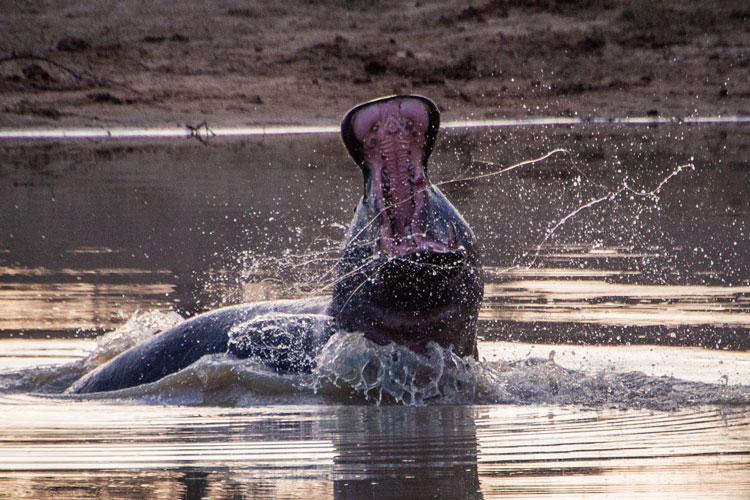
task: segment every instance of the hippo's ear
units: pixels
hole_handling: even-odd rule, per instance
[[[439,127],[440,119],[440,113],[434,102],[427,98],[416,95],[396,95],[376,99],[359,105],[351,109],[344,118],[341,127],[342,138],[350,154],[357,164],[362,165],[362,143],[361,139],[366,131],[379,120],[381,108],[385,108],[391,101],[398,100],[402,111],[411,115],[415,118],[414,122],[419,124],[418,129],[422,130],[426,138],[423,154],[423,163],[427,160],[432,151]]]

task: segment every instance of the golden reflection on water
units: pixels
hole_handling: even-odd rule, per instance
[[[57,276],[100,276],[123,275],[159,275],[172,274],[167,270],[152,270],[132,268],[108,268],[86,269],[73,269],[69,268],[55,269],[50,269],[42,267],[14,267],[0,266],[0,276],[20,276],[24,277]]]
[[[314,467],[332,464],[333,446],[331,441],[305,441],[270,441],[231,443],[216,442],[181,444],[167,443],[161,444],[121,443],[73,444],[69,443],[47,444],[6,443],[0,459],[0,468],[7,470],[75,470],[128,469],[173,468],[188,465],[195,467],[215,466],[270,467],[280,464],[286,467]]]
[[[525,322],[543,321],[548,322],[573,322],[637,326],[662,325],[691,325],[710,324],[720,326],[750,327],[750,286],[648,285],[611,283],[597,280],[574,280],[545,279],[541,280],[517,280],[500,283],[490,283],[485,286],[485,301],[479,319]]]
[[[2,397],[3,419],[0,423],[0,498],[24,499],[41,497],[150,499],[193,498],[187,493],[204,492],[194,498],[368,498],[377,493],[418,498],[460,494],[452,485],[460,485],[463,498],[503,498],[512,495],[534,498],[649,498],[667,494],[675,498],[740,498],[750,487],[750,413],[741,409],[690,409],[677,412],[601,410],[536,406],[429,407],[425,408],[338,406],[269,406],[254,408],[202,408],[53,399],[19,395]]]
[[[175,286],[170,282],[138,283],[139,279],[168,279],[171,274],[168,270],[147,270],[132,268],[59,269],[0,266],[0,331],[48,331],[52,332],[115,328],[124,322],[128,316],[137,310],[168,308],[173,303],[168,297],[174,292]]]
[[[95,347],[96,340],[70,339],[2,339],[0,343],[0,371],[7,369],[15,369],[48,365],[55,365],[74,361],[83,357]]]
[[[0,484],[5,490],[0,493],[0,498],[13,500],[51,498],[78,499],[82,500],[108,498],[127,500],[168,500],[202,498],[213,499],[267,498],[272,499],[301,499],[320,500],[333,498],[332,483],[322,479],[299,478],[295,477],[266,479],[243,477],[241,481],[236,481],[237,473],[232,470],[212,474],[187,468],[158,471],[152,469],[116,471],[82,471],[72,474],[68,471],[16,472],[11,475],[0,472]]]
[[[275,439],[271,434],[258,441],[243,433],[259,422],[266,422],[263,413],[246,415],[234,409],[188,409],[171,407],[86,403],[71,401],[36,401],[30,397],[5,396],[2,400],[6,420],[2,425],[2,451],[0,455],[0,471],[27,471],[173,468],[188,465],[192,467],[212,466],[268,468],[279,467],[313,469],[332,464],[333,446],[329,439],[293,439],[295,433],[287,433],[287,439]],[[288,421],[292,428],[311,418],[302,412],[291,420],[282,413],[275,416],[280,424]],[[34,411],[34,419],[29,421],[28,417],[31,407]],[[64,419],[60,420],[60,411],[64,409]]]
[[[28,283],[4,283],[0,290],[0,330],[63,330],[76,331],[80,329],[103,329],[112,328],[124,322],[128,315],[139,309],[156,309],[168,307],[170,303],[163,298],[173,292],[173,286],[168,284],[133,285],[123,284],[59,283],[44,284]]]
[[[649,326],[696,325],[709,324],[719,326],[750,327],[750,286],[655,285],[610,283],[604,279],[638,273],[632,271],[562,268],[519,268],[507,270],[488,268],[484,302],[479,319],[530,323],[537,322],[589,323],[607,325]],[[0,331],[48,331],[55,332],[94,329],[111,329],[120,325],[136,310],[146,311],[173,307],[175,286],[169,282],[171,274],[168,270],[147,270],[132,268],[60,269],[6,267],[0,269]],[[154,283],[132,283],[141,279],[162,281]]]
[[[750,414],[719,410],[691,411],[672,414],[656,412],[606,412],[540,408],[528,410],[523,422],[514,421],[505,407],[488,408],[476,422],[479,451],[478,468],[484,498],[503,497],[510,492],[523,493],[524,498],[666,498],[742,498],[750,485]]]

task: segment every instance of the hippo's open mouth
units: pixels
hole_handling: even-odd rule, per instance
[[[365,200],[373,205],[379,229],[375,251],[389,256],[405,256],[419,251],[442,252],[460,251],[456,229],[449,221],[438,233],[431,223],[427,200],[430,195],[430,184],[425,171],[426,160],[431,151],[438,125],[438,114],[432,102],[413,97],[408,98],[396,97],[364,104],[350,112],[342,125],[345,141],[352,155],[365,172]]]
[[[440,121],[438,107],[426,97],[411,95],[385,97],[359,105],[347,113],[342,123],[342,137],[349,153],[362,170],[364,178],[364,195],[358,205],[341,254],[329,314],[336,318],[337,329],[361,333],[376,343],[397,342],[423,354],[429,341],[434,341],[447,348],[453,345],[460,356],[476,355],[476,323],[483,290],[482,274],[473,233],[458,211],[428,178],[426,165],[436,139]]]

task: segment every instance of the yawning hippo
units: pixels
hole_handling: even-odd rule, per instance
[[[461,356],[477,356],[476,333],[477,317],[482,298],[483,282],[474,237],[466,222],[428,177],[425,169],[439,129],[439,111],[433,102],[421,96],[391,96],[360,104],[345,116],[341,129],[345,146],[364,174],[364,194],[356,209],[337,266],[336,284],[331,298],[271,301],[232,306],[200,314],[126,351],[78,380],[69,390],[75,393],[109,391],[151,382],[185,368],[206,354],[226,353],[242,358],[253,356],[277,372],[308,372],[315,367],[315,357],[334,331],[360,332],[378,345],[396,341],[421,354],[431,340]]]

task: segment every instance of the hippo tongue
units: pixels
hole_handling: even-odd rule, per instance
[[[371,197],[380,216],[380,232],[378,240],[378,251],[385,254],[399,256],[422,250],[446,251],[449,247],[445,243],[436,241],[426,235],[427,224],[425,207],[429,193],[429,185],[424,168],[430,123],[430,111],[424,101],[414,98],[395,98],[375,102],[359,110],[351,122],[353,134],[361,144],[361,165],[370,172],[367,196]]]

